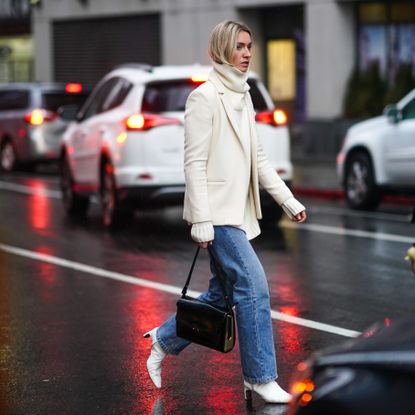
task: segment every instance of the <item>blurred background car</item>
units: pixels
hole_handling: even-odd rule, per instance
[[[113,70],[98,83],[91,95],[65,133],[61,153],[61,185],[65,210],[69,216],[85,214],[88,208],[90,195],[99,194],[102,207],[102,218],[105,226],[112,226],[130,217],[135,208],[183,204],[184,186],[184,113],[186,100],[191,91],[205,81],[211,68],[197,65],[191,66],[165,66],[155,67],[137,64],[126,64]],[[248,81],[256,115],[258,132],[263,146],[271,163],[286,182],[290,183],[292,175],[287,117],[283,111],[276,110],[268,93],[256,75],[251,73]],[[268,199],[264,203],[264,215],[268,205],[276,217],[280,214],[278,206]],[[66,110],[61,115],[66,118]]]
[[[288,415],[375,415],[412,414],[415,410],[415,396],[413,392],[415,387],[415,315],[394,320],[387,319],[367,330],[360,336],[341,345],[315,353],[307,362],[300,363],[291,387],[293,398],[290,404]]]
[[[354,209],[376,209],[384,193],[396,193],[408,195],[415,195],[415,90],[413,90],[395,105],[391,105],[386,107],[383,115],[355,124],[348,130],[341,150],[337,157],[337,171],[338,177],[344,189],[348,205]]]
[[[81,106],[87,97],[89,89],[80,84],[42,83],[12,83],[8,84],[0,84],[0,171],[9,172],[15,169],[19,164],[28,167],[34,167],[37,162],[54,161],[58,159],[62,136],[68,122],[60,118],[58,112],[59,107],[66,104]]]

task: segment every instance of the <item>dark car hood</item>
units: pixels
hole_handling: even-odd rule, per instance
[[[408,370],[410,368],[415,369],[415,315],[409,317],[393,320],[388,319],[369,328],[358,337],[348,341],[338,346],[323,350],[315,355],[315,362],[318,365],[338,365],[349,364],[401,366],[405,365]]]

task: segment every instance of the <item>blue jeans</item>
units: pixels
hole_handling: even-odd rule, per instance
[[[238,331],[241,363],[244,379],[251,383],[265,383],[277,379],[277,370],[273,336],[268,283],[262,266],[246,236],[245,232],[237,228],[229,226],[214,226],[215,237],[211,249],[215,258],[220,264],[225,275],[227,292],[231,302],[235,307]],[[189,345],[187,341],[176,336],[176,317],[173,315],[160,326],[157,332],[157,338],[161,346],[166,353],[176,355]],[[208,290],[199,297],[202,301],[224,306],[223,292],[217,277],[217,271],[211,261],[211,270],[213,275],[210,280]]]

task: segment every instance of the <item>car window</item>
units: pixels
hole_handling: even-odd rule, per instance
[[[93,91],[90,97],[87,101],[84,108],[81,109],[78,119],[81,121],[99,113],[102,109],[102,107],[105,101],[115,85],[118,81],[118,78],[112,78],[103,83],[103,84]]]
[[[42,92],[42,108],[51,111],[57,111],[58,108],[63,105],[76,105],[79,107],[84,103],[88,95],[89,94],[83,93],[67,93],[58,91],[60,92]]]
[[[132,84],[126,80],[122,78],[117,78],[117,83],[115,84],[105,100],[102,104],[102,106],[98,112],[103,112],[117,107],[122,104],[122,103],[128,94],[132,87]]]
[[[24,109],[29,107],[29,97],[30,95],[28,90],[4,90],[0,92],[0,110],[15,110]]]
[[[267,104],[261,92],[258,87],[256,80],[252,79],[248,79],[248,83],[250,87],[250,91],[249,91],[251,96],[254,108],[257,111],[265,111],[268,109]]]
[[[172,111],[184,111],[187,98],[194,88],[200,85],[189,80],[176,80],[178,81],[161,82],[148,84],[144,94],[141,112],[147,112],[158,113]],[[255,109],[262,111],[267,110],[267,105],[265,100],[257,85],[256,81],[251,79],[248,82],[251,88],[250,91],[253,103]]]
[[[411,101],[403,108],[402,113],[402,119],[414,119],[415,117],[415,98]]]
[[[144,94],[141,111],[144,112],[158,113],[172,111],[184,111],[187,98],[191,91],[196,88],[199,84],[191,82],[190,80],[179,80],[177,81],[173,81],[148,84]]]

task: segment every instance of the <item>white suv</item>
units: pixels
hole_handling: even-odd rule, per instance
[[[183,203],[184,187],[183,155],[184,147],[184,130],[183,126],[185,103],[190,92],[207,79],[211,67],[195,66],[170,66],[152,67],[135,64],[127,64],[113,70],[99,82],[82,108],[64,134],[61,156],[61,185],[65,210],[71,216],[87,213],[90,195],[96,192],[101,198],[103,223],[108,227],[131,215],[134,209],[163,205],[179,204]],[[270,161],[283,179],[289,183],[293,174],[290,159],[289,133],[284,112],[275,109],[271,99],[265,88],[254,73],[249,76],[250,91],[257,114],[258,133]],[[279,212],[274,202],[272,211]],[[267,199],[263,210],[267,211]]]
[[[350,207],[356,209],[373,209],[377,207],[384,193],[415,194],[415,89],[395,105],[387,106],[382,116],[367,120],[354,125],[348,131],[341,150],[337,157],[337,170],[338,176],[344,188],[347,202]]]

